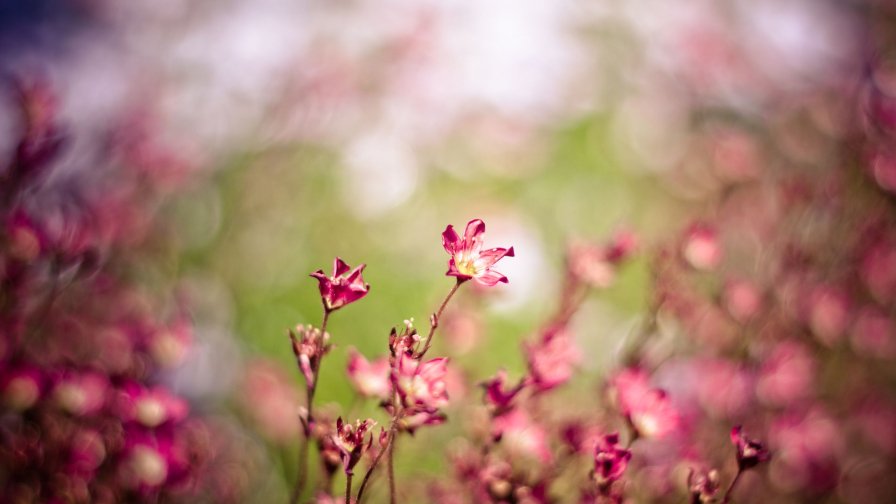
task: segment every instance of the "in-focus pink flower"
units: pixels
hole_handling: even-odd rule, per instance
[[[770,452],[759,442],[749,438],[744,432],[741,425],[737,425],[732,428],[730,436],[732,442],[736,448],[736,457],[740,471],[754,467],[760,463],[768,461],[770,457]]]
[[[606,488],[614,482],[620,479],[624,473],[630,460],[632,455],[630,451],[619,446],[619,438],[618,433],[612,433],[601,438],[595,446],[594,453],[594,468],[593,477],[600,488]]]
[[[366,265],[362,264],[352,269],[338,257],[334,259],[333,276],[327,277],[321,269],[309,275],[318,279],[320,293],[326,310],[330,311],[338,309],[362,298],[369,292],[369,284],[363,283],[362,272]]]
[[[384,357],[370,362],[354,348],[350,348],[347,366],[347,372],[349,380],[358,393],[366,397],[374,397],[387,400],[391,392],[390,372],[388,359]]]
[[[500,273],[491,269],[494,264],[505,256],[514,257],[513,246],[508,249],[502,248],[482,249],[482,235],[485,231],[485,223],[479,219],[473,219],[467,225],[462,239],[456,232],[452,225],[448,225],[442,235],[444,248],[451,257],[449,261],[449,268],[446,275],[456,277],[460,280],[466,280],[473,279],[480,284],[487,286],[492,286],[500,282],[508,283],[507,278]]]
[[[357,420],[354,426],[349,423],[344,423],[341,417],[338,417],[336,425],[336,434],[332,436],[332,440],[340,452],[344,470],[346,474],[353,474],[353,469],[362,456],[363,452],[369,448],[373,440],[373,436],[367,432],[377,423],[370,419],[362,420]]]

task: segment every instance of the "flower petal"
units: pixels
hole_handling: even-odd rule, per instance
[[[451,255],[455,254],[458,248],[460,239],[454,229],[452,225],[448,225],[442,235],[443,246],[447,252]]]
[[[337,257],[334,259],[333,278],[338,277],[349,271],[350,268],[341,258]]]
[[[485,223],[480,219],[476,219],[469,221],[466,227],[464,235],[464,243],[463,247],[465,252],[478,252],[482,244],[482,240],[481,236],[485,231]]]
[[[508,283],[508,279],[502,274],[494,270],[488,270],[480,275],[473,277],[474,280],[483,285],[488,286],[494,286],[499,282]]]

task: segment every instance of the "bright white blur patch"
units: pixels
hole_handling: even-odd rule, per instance
[[[488,289],[498,289],[499,293],[490,306],[495,310],[501,312],[512,312],[537,299],[544,302],[545,287],[554,285],[541,240],[533,231],[537,227],[510,216],[492,217],[484,216],[483,220],[488,224],[484,239],[484,249],[499,247],[506,248],[513,246],[516,256],[503,258],[494,265],[493,269],[502,273],[508,278],[509,284],[500,283]]]
[[[346,206],[360,219],[370,219],[381,215],[405,202],[414,192],[418,184],[418,163],[410,148],[401,137],[380,129],[371,131],[355,139],[346,150],[344,162],[348,174],[343,180],[343,196]]]

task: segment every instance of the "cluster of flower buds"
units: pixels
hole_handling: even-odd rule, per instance
[[[354,426],[348,423],[344,423],[340,416],[336,422],[336,431],[331,438],[333,443],[339,451],[345,473],[352,474],[355,466],[360,460],[363,453],[371,447],[373,442],[373,434],[367,431],[377,423],[370,419],[362,420],[357,420]]]
[[[289,334],[292,345],[293,353],[297,360],[297,364],[305,379],[306,383],[309,387],[314,387],[317,373],[320,366],[321,359],[330,351],[332,347],[329,343],[329,334],[311,326],[297,325],[295,332],[290,329]]]

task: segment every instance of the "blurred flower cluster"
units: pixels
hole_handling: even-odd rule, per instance
[[[134,122],[115,131],[99,149],[91,169],[105,174],[99,187],[83,184],[85,177],[67,176],[54,168],[79,133],[59,118],[59,103],[48,81],[32,76],[6,81],[2,90],[15,117],[14,149],[0,169],[0,435],[0,502],[74,503],[238,501],[244,489],[238,477],[222,485],[233,471],[223,465],[237,448],[225,425],[190,413],[190,403],[165,383],[166,371],[182,363],[191,346],[192,330],[187,311],[167,287],[156,287],[141,274],[141,265],[163,243],[164,235],[153,219],[160,201],[176,186],[167,175],[177,166],[187,166],[154,139],[152,131]]]

